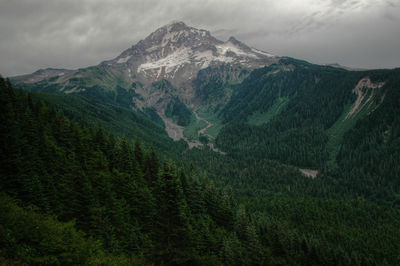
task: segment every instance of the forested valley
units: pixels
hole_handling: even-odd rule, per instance
[[[290,73],[291,77],[269,75],[275,66],[253,71],[219,115],[226,122],[215,142],[226,154],[217,153],[207,148],[189,149],[184,141],[172,142],[159,124],[153,123],[144,116],[125,108],[106,105],[78,96],[32,93],[13,88],[8,80],[0,78],[1,137],[0,178],[0,261],[5,264],[175,265],[395,265],[400,263],[399,158],[399,82],[397,73],[382,72],[369,74],[373,80],[386,80],[387,91],[385,105],[380,105],[367,119],[361,116],[353,121],[355,126],[345,131],[339,150],[332,150],[328,132],[354,98],[350,91],[365,73],[353,73],[337,70],[318,76],[320,70],[308,65]],[[256,111],[245,108],[263,107],[266,113],[276,103],[272,99],[278,99],[288,105],[268,118],[269,123],[255,124],[248,123],[248,116]],[[335,75],[348,75],[342,86],[332,85],[332,90],[321,90],[318,84],[332,84]],[[179,110],[187,112],[183,103],[177,101],[169,107],[169,115],[179,117]],[[314,179],[302,175],[297,167],[320,169],[320,174]],[[311,104],[304,103],[310,99],[307,80],[317,86],[311,88],[322,95]],[[274,91],[256,83],[269,84],[265,79],[275,79]],[[287,100],[299,96],[298,106]],[[342,95],[338,97],[337,87],[343,88]],[[284,90],[297,85],[298,90]],[[186,114],[181,124],[188,123]],[[316,78],[327,83],[315,83]]]

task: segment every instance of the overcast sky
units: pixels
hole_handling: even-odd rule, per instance
[[[0,0],[0,73],[5,76],[30,73],[40,68],[52,67],[63,68],[76,68],[95,65],[104,60],[113,58],[158,28],[174,20],[184,21],[187,25],[208,30],[216,37],[223,40],[233,36],[251,46],[278,55],[290,56],[307,60],[314,63],[337,63],[351,67],[370,68],[387,68],[400,67],[400,0],[207,0],[192,1],[188,0],[25,0]]]

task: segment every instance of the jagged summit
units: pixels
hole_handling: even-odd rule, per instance
[[[154,32],[151,34],[149,35],[151,36],[153,33],[163,31],[169,32],[173,32],[190,31],[195,32],[206,33],[210,34],[209,31],[203,29],[199,29],[186,25],[184,22],[180,21],[176,21],[171,23],[170,23],[159,28]]]
[[[109,66],[113,66],[119,68],[124,68],[129,74],[139,78],[142,83],[153,82],[162,79],[167,79],[177,86],[185,80],[190,80],[194,78],[199,70],[212,65],[224,64],[238,64],[250,69],[268,65],[277,61],[277,57],[270,54],[247,46],[233,37],[231,37],[225,42],[217,39],[211,35],[209,31],[188,26],[183,22],[179,21],[168,24],[156,30],[143,40],[125,51],[115,59],[104,62]]]
[[[234,43],[239,45],[242,44],[241,42],[237,40],[234,36],[230,36],[228,40],[229,42]]]
[[[213,37],[209,31],[188,26],[183,22],[179,21],[168,24],[157,29],[146,37],[113,59],[105,61],[96,66],[74,70],[62,70],[50,69],[14,78],[17,83],[30,83],[33,87],[43,81],[47,81],[52,89],[56,88],[65,93],[78,93],[101,88],[105,91],[110,90],[117,90],[116,87],[129,88],[135,85],[135,93],[140,94],[143,100],[135,99],[135,104],[140,108],[144,106],[154,106],[161,113],[170,98],[152,87],[154,83],[163,80],[167,80],[175,90],[174,95],[191,102],[195,95],[193,84],[197,77],[200,70],[208,68],[218,68],[228,66],[224,69],[236,69],[237,73],[229,73],[232,77],[239,74],[242,69],[250,70],[278,62],[280,58],[248,46],[231,36],[226,42]]]
[[[252,48],[232,37],[226,41],[222,41],[212,36],[209,31],[202,29],[197,29],[188,25],[181,21],[175,21],[157,29],[145,38],[120,54],[116,58],[102,62],[98,67],[105,71],[113,76],[117,76],[127,83],[138,82],[145,85],[163,79],[167,79],[176,87],[188,86],[196,77],[199,70],[212,66],[216,66],[224,64],[239,65],[244,68],[252,69],[265,66],[279,61],[279,57],[274,56],[268,53]],[[80,80],[89,74],[83,69],[68,71],[48,70],[43,73],[34,73],[30,75],[21,76],[22,82],[36,82],[54,76],[59,76],[59,79],[53,79],[55,83],[62,83],[64,87],[70,83],[70,78],[77,79],[76,74]]]
[[[166,53],[173,51],[182,46],[187,47],[195,48],[202,45],[206,44],[217,43],[222,43],[222,42],[211,36],[210,32],[208,31],[187,26],[184,22],[176,22],[171,24],[166,25],[156,30],[143,40],[138,43],[138,46],[142,46],[148,52],[156,51],[159,48],[164,48],[162,56]],[[136,48],[134,45],[132,48]]]
[[[162,27],[173,27],[177,26],[184,27],[188,28],[188,27],[183,21],[175,20],[173,21],[172,21],[164,26]]]

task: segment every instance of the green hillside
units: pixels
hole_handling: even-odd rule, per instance
[[[0,245],[0,259],[10,263],[52,261],[64,263],[61,253],[65,252],[78,264],[108,264],[111,259],[117,264],[198,265],[399,265],[400,177],[399,121],[400,113],[400,69],[391,70],[349,71],[287,58],[279,63],[247,73],[227,68],[220,73],[215,69],[204,70],[197,82],[198,117],[212,124],[205,132],[223,153],[216,152],[204,146],[190,150],[184,141],[174,142],[166,134],[162,121],[154,110],[133,111],[123,95],[103,98],[96,94],[74,95],[47,93],[28,93],[12,90],[8,82],[1,80],[2,119],[1,134],[1,182],[3,217],[0,233],[7,232],[8,236]],[[53,252],[48,245],[58,239],[45,238],[46,245],[34,241],[28,243],[10,223],[19,212],[22,227],[31,220],[41,228],[37,233],[42,235],[49,225],[69,229],[66,239],[74,237],[73,241]],[[207,123],[198,119],[189,106],[176,97],[169,105],[167,115],[185,127],[184,135],[195,140]],[[320,173],[313,179],[302,175],[298,168],[317,169]],[[172,88],[167,81],[156,83],[154,89]],[[82,246],[92,250],[84,256],[76,255]],[[33,250],[30,254],[22,252],[27,245]],[[16,252],[8,251],[13,244]],[[72,251],[68,245],[79,247]]]
[[[119,137],[123,137],[134,140],[136,138],[149,145],[168,154],[171,149],[171,145],[180,150],[186,149],[184,143],[174,143],[168,136],[164,129],[162,120],[153,109],[145,109],[142,113],[116,105],[102,102],[101,101],[77,95],[73,95],[42,93],[34,93],[31,98],[44,100],[55,108],[61,110],[64,115],[81,123],[93,126],[101,125],[105,129],[112,132]]]

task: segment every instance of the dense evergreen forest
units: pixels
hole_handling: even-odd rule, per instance
[[[62,113],[39,101],[34,102],[30,95],[21,91],[15,92],[9,83],[1,79],[1,113],[3,122],[1,126],[1,160],[2,220],[0,231],[2,236],[0,258],[8,263],[71,264],[98,264],[107,263],[111,256],[116,256],[121,265],[142,263],[171,264],[217,264],[233,254],[223,255],[220,250],[221,245],[229,246],[223,239],[235,233],[235,204],[230,193],[216,188],[204,178],[198,177],[192,171],[177,167],[174,163],[168,160],[160,160],[151,148],[144,149],[138,140],[133,144],[125,139],[115,139],[111,133],[106,133],[102,128],[84,127],[66,118]],[[243,252],[244,259],[249,259],[254,251],[244,245],[249,241],[256,241],[257,236],[253,234],[254,239],[246,238],[237,242],[244,246],[237,247]],[[55,236],[47,236],[51,232],[55,232]],[[251,226],[250,221],[243,226]],[[59,245],[52,247],[53,241]],[[83,251],[89,246],[88,252]],[[13,223],[18,218],[18,224]]]
[[[190,124],[191,119],[192,115],[191,111],[187,108],[185,104],[182,103],[179,99],[180,98],[174,97],[169,103],[165,111],[165,115],[168,117],[173,119],[178,125],[182,126],[186,126]]]
[[[400,172],[398,164],[400,160],[399,131],[400,104],[399,100],[400,70],[347,71],[330,67],[319,66],[293,59],[288,59],[280,64],[255,70],[240,84],[229,102],[219,114],[226,122],[216,140],[218,147],[227,153],[237,161],[244,161],[250,165],[254,162],[261,162],[267,158],[282,163],[302,168],[319,169],[323,180],[329,183],[329,190],[344,195],[353,195],[391,206],[398,205],[400,192],[399,180]],[[376,84],[382,82],[383,86],[369,91],[368,88],[363,88],[365,95],[359,109],[354,115],[348,115],[356,96],[353,90],[361,79],[366,77]],[[260,123],[251,123],[255,116],[264,118]],[[250,176],[258,176],[263,173],[250,174]]]
[[[325,167],[330,151],[325,149],[328,138],[325,130],[333,125],[343,111],[344,106],[334,105],[336,119],[327,120],[318,111],[318,119],[294,119],[282,125],[284,131],[303,140],[304,145],[315,143],[313,147],[298,147],[315,149],[315,156],[306,159],[299,155],[290,158],[277,156],[283,151],[275,151],[276,157],[263,154],[264,150],[240,144],[231,146],[230,154],[224,155],[205,149],[187,150],[185,143],[169,141],[162,127],[152,123],[143,115],[118,108],[100,105],[84,98],[43,94],[30,94],[13,88],[7,80],[0,79],[1,136],[0,179],[0,262],[7,264],[36,264],[193,265],[395,265],[400,263],[400,213],[398,209],[398,168],[392,166],[399,162],[398,125],[398,90],[389,90],[387,96],[393,99],[373,113],[375,124],[360,118],[355,129],[348,131],[337,157],[337,167]],[[231,118],[216,141],[221,147],[228,149],[227,140],[244,131],[259,138],[262,133],[280,132],[278,122],[288,118],[283,115],[272,119],[270,125],[247,125],[245,117]],[[296,168],[289,165],[322,167],[323,173],[316,179],[305,178]],[[382,190],[377,194],[369,194],[379,180]],[[294,122],[301,124],[301,132],[290,131]],[[77,114],[88,106],[92,108],[86,117]],[[349,162],[357,162],[360,167],[357,173]],[[390,77],[392,81],[386,85],[396,87],[397,81]],[[124,121],[137,126],[126,129]],[[301,142],[287,144],[291,150]],[[342,96],[350,102],[353,95]],[[243,83],[250,82],[254,73]],[[239,129],[232,125],[242,125]]]

